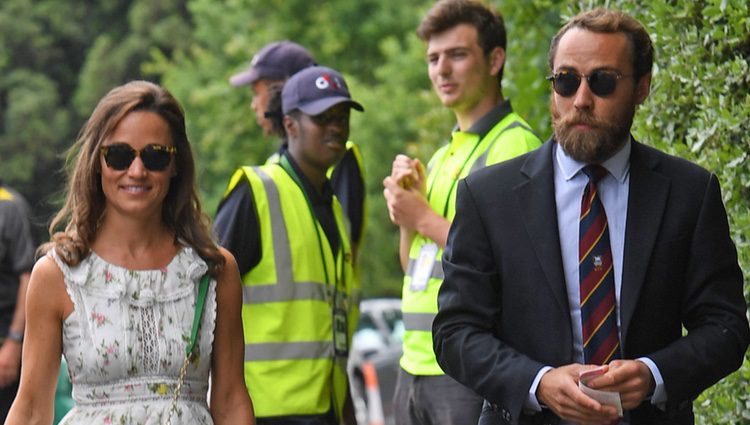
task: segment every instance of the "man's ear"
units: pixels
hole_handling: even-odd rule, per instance
[[[505,50],[498,46],[493,49],[489,54],[490,75],[497,76],[504,64],[505,60]]]
[[[284,129],[289,139],[297,139],[298,133],[298,125],[297,121],[288,115],[283,116],[283,123]]]
[[[640,78],[636,83],[636,104],[640,105],[644,102],[650,93],[650,87],[652,75],[653,74],[649,73]]]

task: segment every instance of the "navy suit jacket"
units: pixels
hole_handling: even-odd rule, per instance
[[[544,365],[555,367],[573,363],[573,336],[561,256],[553,178],[553,139],[535,151],[474,173],[458,184],[456,216],[451,227],[443,260],[445,278],[438,297],[439,311],[433,323],[434,346],[438,361],[445,372],[489,401],[499,424],[553,423],[560,420],[548,410],[532,416],[522,410],[534,377]],[[631,412],[631,424],[693,424],[692,402],[702,391],[741,366],[750,337],[743,294],[743,279],[732,240],[716,176],[693,164],[633,141],[630,162],[630,179],[620,303],[621,349],[626,360],[646,356],[653,360],[662,374],[668,398],[666,411],[661,411],[646,401]]]

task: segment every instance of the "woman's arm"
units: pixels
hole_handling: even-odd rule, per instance
[[[242,294],[240,278],[238,268],[234,258],[228,251],[222,248],[222,252],[226,259],[226,264],[217,281],[217,314],[215,328],[212,363],[212,370],[211,403],[210,410],[215,424],[254,424],[255,420],[251,401],[244,382],[244,341],[241,316]]]
[[[51,424],[53,420],[54,408],[54,394],[60,366],[62,338],[62,323],[65,316],[73,311],[73,304],[66,291],[62,273],[50,257],[44,257],[37,262],[32,272],[27,291],[25,336],[23,346],[22,366],[19,390],[5,423],[7,425],[18,425]]]

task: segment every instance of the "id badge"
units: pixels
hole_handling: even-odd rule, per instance
[[[333,311],[333,335],[335,354],[338,357],[344,357],[348,356],[348,337],[347,314],[343,309],[335,308]]]
[[[430,243],[422,246],[415,262],[411,279],[410,288],[412,291],[417,292],[426,290],[428,282],[432,275],[432,271],[436,262],[435,258],[438,251],[438,246],[434,243]]]

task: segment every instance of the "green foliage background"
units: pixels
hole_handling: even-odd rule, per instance
[[[300,0],[166,0],[156,2],[144,0],[3,0],[0,7],[0,177],[26,195],[34,208],[40,241],[46,238],[43,228],[60,197],[62,156],[98,99],[113,86],[138,77],[161,82],[175,94],[187,111],[188,133],[195,148],[205,209],[212,215],[234,167],[261,162],[276,148],[275,142],[263,139],[251,115],[249,90],[230,87],[228,77],[245,67],[253,53],[270,40],[292,39],[308,47],[321,63],[344,72],[354,95],[367,108],[365,114],[353,114],[352,137],[362,148],[367,173],[368,213],[362,275],[366,296],[399,296],[401,276],[397,256],[398,230],[388,221],[381,186],[395,153],[402,152],[427,160],[436,147],[445,141],[454,119],[432,94],[426,74],[423,45],[413,32],[432,0],[332,0],[320,3]],[[633,131],[637,139],[697,163],[718,174],[743,270],[750,274],[750,63],[750,13],[746,0],[637,0],[564,2],[559,0],[493,0],[489,2],[504,13],[509,35],[504,93],[543,137],[549,136],[547,62],[548,43],[565,18],[596,5],[622,9],[636,16],[649,30],[656,47],[656,63],[651,96],[638,113]],[[745,361],[743,368],[703,394],[696,402],[698,424],[750,423],[750,361]],[[746,276],[745,293],[748,299],[750,285]]]

